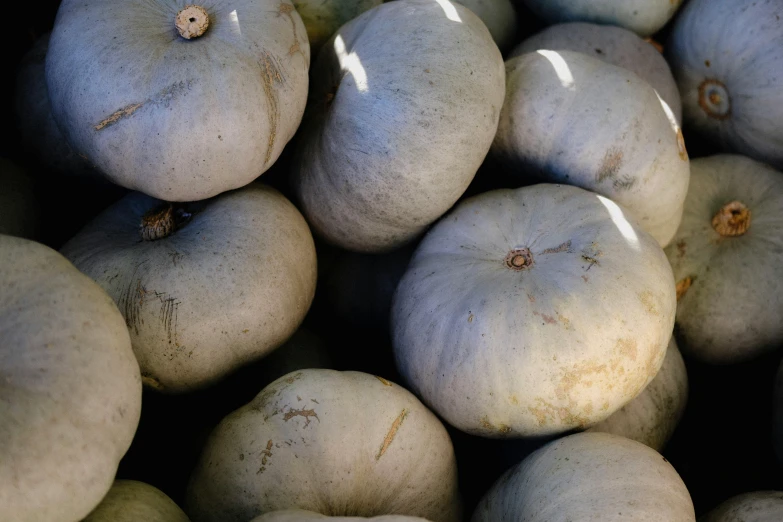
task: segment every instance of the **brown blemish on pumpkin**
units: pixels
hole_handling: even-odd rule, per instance
[[[141,378],[143,385],[154,389],[158,391],[164,390],[165,388],[159,381],[146,372],[141,372]]]
[[[527,293],[527,295],[529,302],[534,303],[536,302],[536,298],[531,294]]]
[[[403,409],[399,415],[395,418],[380,447],[375,459],[377,462],[385,454],[395,437],[403,422],[409,413],[407,409]]]
[[[625,357],[631,359],[632,361],[636,361],[638,354],[638,349],[636,340],[625,338],[619,338],[616,343],[616,347],[619,353]]]
[[[562,407],[558,407],[542,399],[538,398],[535,400],[538,404],[537,408],[532,406],[528,407],[528,411],[536,417],[539,426],[545,426],[548,421],[555,421],[560,420],[562,424],[579,428],[585,427],[589,423],[589,419],[582,415],[574,413],[571,408]]]
[[[195,80],[184,80],[172,84],[162,90],[154,96],[142,102],[130,104],[116,111],[106,118],[102,120],[94,126],[95,131],[100,131],[117,123],[124,119],[127,119],[143,107],[150,105],[162,105],[167,106],[174,97],[190,89]]]
[[[711,222],[713,229],[723,237],[736,237],[745,234],[749,228],[751,223],[751,211],[745,204],[736,200],[723,205],[713,217]]]
[[[599,183],[607,179],[614,179],[617,175],[622,165],[623,157],[623,152],[615,147],[607,151],[596,175],[596,181]]]
[[[278,11],[278,15],[283,15],[288,17],[292,25],[294,44],[292,44],[289,50],[289,56],[292,56],[298,53],[307,61],[304,53],[301,49],[300,43],[298,38],[296,22],[292,15],[295,9],[293,4],[285,3],[284,2],[280,4]]]
[[[708,59],[704,61],[704,63],[706,67],[710,67],[711,65],[711,61]]]
[[[484,428],[488,430],[493,430],[495,429],[494,425],[493,425],[489,422],[488,417],[484,416],[486,417],[482,417],[480,421],[480,425]]]
[[[303,427],[307,427],[310,422],[310,417],[313,417],[320,422],[320,420],[316,412],[312,409],[309,410],[305,409],[297,410],[291,409],[287,412],[286,412],[283,418],[284,421],[288,421],[295,417],[300,416],[305,418],[305,423]]]
[[[505,424],[501,423],[498,428],[498,432],[502,434],[507,434],[511,432],[511,427]]]
[[[271,451],[273,447],[273,441],[270,439],[267,444],[265,449],[260,452],[262,456],[261,466],[257,473],[258,474],[262,473],[266,470],[266,466],[269,458],[273,455]]]
[[[532,314],[540,317],[548,324],[557,324],[557,319],[549,315],[543,314],[536,311],[535,310]]]
[[[548,248],[542,251],[541,254],[551,254],[563,252],[570,252],[571,246],[571,240],[569,240],[556,247],[552,248]]]
[[[650,291],[645,291],[638,294],[638,296],[645,309],[647,313],[657,316],[659,314],[658,310],[656,306],[655,297]]]
[[[691,286],[695,278],[691,276],[689,276],[676,283],[676,298],[678,302],[685,294]]]
[[[469,314],[467,321],[469,323],[471,323],[472,322],[474,318],[474,314],[470,313]]]
[[[589,280],[588,276],[584,275],[581,276],[581,277],[586,284],[587,282],[588,284]]]
[[[559,312],[556,311],[556,313],[558,320],[562,323],[566,330],[568,330],[572,329],[570,320]]]
[[[386,386],[390,387],[394,385],[389,381],[379,376],[375,376],[380,382]]]
[[[511,395],[509,400],[512,404],[517,405],[519,404],[519,401],[516,395]]]

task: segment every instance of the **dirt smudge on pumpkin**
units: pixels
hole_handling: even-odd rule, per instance
[[[262,455],[261,466],[256,474],[260,474],[264,472],[268,463],[269,463],[269,459],[273,456],[272,451],[273,445],[273,441],[270,439],[267,443],[266,448],[259,453]]]
[[[303,409],[297,410],[293,409],[289,409],[289,411],[284,414],[283,420],[288,421],[295,417],[300,416],[305,418],[305,423],[303,427],[307,427],[310,423],[310,418],[313,417],[320,422],[320,420],[316,412],[312,409]]]
[[[646,311],[648,313],[655,316],[660,315],[656,305],[655,297],[653,293],[649,291],[645,291],[638,294],[638,296]]]
[[[161,105],[168,107],[171,100],[189,90],[196,80],[190,79],[173,83],[160,91],[153,96],[143,101],[130,104],[117,110],[94,126],[95,131],[100,131],[130,117],[143,107],[152,105],[153,106]]]
[[[541,254],[551,254],[563,252],[571,252],[571,240],[569,240],[556,247],[552,248],[548,248],[542,251]]]
[[[375,459],[377,462],[384,455],[392,443],[409,412],[407,409],[403,409],[399,415],[395,418],[380,447]]]
[[[533,315],[541,317],[547,324],[556,324],[559,322],[555,318],[549,315],[541,313],[535,311],[534,310]]]
[[[633,361],[636,361],[638,356],[638,349],[636,340],[625,338],[619,338],[616,343],[616,348],[619,353],[623,356]]]
[[[284,83],[279,65],[269,52],[262,51],[259,64],[261,68],[262,84],[268,107],[267,113],[269,126],[269,134],[264,164],[268,165],[271,159],[277,135],[280,117],[279,103],[275,85]]]
[[[622,150],[615,148],[611,148],[606,153],[603,159],[596,175],[596,181],[600,183],[608,179],[616,179],[623,162],[623,154]]]

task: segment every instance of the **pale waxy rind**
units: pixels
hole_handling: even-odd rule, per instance
[[[578,186],[606,196],[628,209],[642,227],[664,247],[670,242],[680,223],[690,175],[689,160],[682,133],[674,115],[650,84],[631,71],[581,53],[570,51],[537,50],[506,61],[507,89],[497,134],[492,147],[493,152],[510,167],[525,175],[535,175],[546,181]]]
[[[608,418],[592,427],[589,431],[612,433],[640,442],[660,452],[671,437],[684,413],[688,397],[688,382],[686,366],[673,337],[669,344],[663,365],[656,376],[638,396]]]
[[[141,408],[141,379],[126,327],[121,315],[108,295],[57,252],[32,241],[0,235],[0,348],[0,477],[0,520],[19,522],[69,522],[82,519],[99,503],[111,486],[120,460],[128,449],[137,427]]]
[[[205,386],[220,379],[233,370],[265,355],[283,343],[295,332],[309,309],[315,293],[317,264],[314,242],[306,222],[295,206],[275,189],[255,183],[196,205],[188,222],[167,237],[151,241],[142,241],[139,230],[144,214],[160,205],[160,201],[138,193],[130,194],[98,216],[63,247],[62,252],[83,272],[96,280],[116,301],[130,330],[134,349],[147,384],[163,391],[181,392]]]
[[[685,485],[675,469],[659,453],[640,443],[615,435],[603,433],[581,433],[559,439],[536,451],[501,477],[484,496],[473,515],[472,522],[516,522],[522,520],[529,522],[623,522],[631,520],[635,522],[696,522],[693,503]]]
[[[729,499],[699,519],[699,522],[778,522],[783,519],[783,491],[758,491],[739,495]]]
[[[455,522],[461,519],[461,504],[457,488],[457,468],[451,439],[440,421],[411,393],[384,378],[362,373],[307,369],[291,373],[270,384],[250,403],[226,417],[211,435],[191,477],[187,495],[186,510],[194,522],[245,522],[260,514],[283,509],[303,509],[331,516],[372,516],[395,514],[424,517],[435,522]]]
[[[468,433],[490,437],[547,436],[599,423],[639,394],[656,375],[663,362],[674,324],[675,290],[671,269],[661,248],[618,205],[603,197],[572,186],[542,184],[515,190],[496,190],[465,200],[428,232],[416,251],[398,287],[392,303],[392,337],[398,369],[414,391],[448,423]],[[507,265],[509,253],[525,249],[533,264],[515,271]]]
[[[780,261],[780,245],[783,240],[783,174],[764,164],[743,156],[723,154],[697,159],[692,162],[692,175],[682,223],[673,241],[665,250],[680,288],[676,320],[679,345],[684,354],[708,363],[729,364],[745,361],[777,348],[783,339],[783,265]],[[749,228],[742,235],[723,237],[711,224],[715,216],[725,205],[736,201],[742,203],[750,212]]]
[[[427,522],[423,518],[400,515],[386,515],[367,518],[363,517],[331,517],[310,511],[298,510],[282,510],[268,513],[255,518],[250,522],[330,522],[328,521],[337,522]]]
[[[117,480],[99,505],[83,522],[191,522],[186,514],[164,493],[158,489],[145,483],[131,480]]]

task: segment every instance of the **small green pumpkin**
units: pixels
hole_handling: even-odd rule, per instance
[[[117,480],[102,501],[83,522],[191,522],[186,514],[164,493],[158,489],[145,483],[131,480]]]

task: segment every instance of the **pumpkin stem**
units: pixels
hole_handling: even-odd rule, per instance
[[[175,20],[175,25],[179,33],[183,38],[188,40],[199,37],[204,34],[209,26],[209,16],[206,10],[200,6],[192,5],[187,5],[177,13]]]
[[[192,217],[192,214],[187,212],[182,208],[176,208],[170,203],[164,203],[146,212],[142,217],[140,228],[140,235],[144,241],[153,241],[167,237],[180,228]]]
[[[721,82],[714,79],[706,79],[700,85],[698,89],[698,103],[708,116],[721,120],[729,118],[731,114],[731,100],[727,87]]]
[[[712,226],[721,236],[728,237],[733,237],[743,235],[748,229],[751,222],[751,212],[749,208],[740,201],[733,201],[724,205],[715,215],[712,220]]]
[[[533,266],[534,262],[532,254],[528,248],[517,248],[517,249],[510,250],[505,259],[506,266],[512,270],[519,271],[527,269]]]

